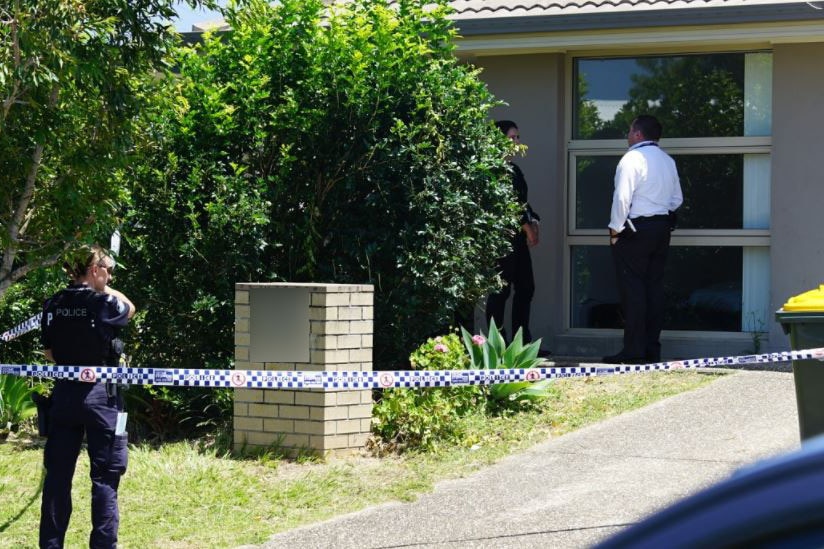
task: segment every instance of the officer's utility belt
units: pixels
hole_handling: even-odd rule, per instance
[[[105,387],[108,397],[115,397],[119,395],[126,387],[125,385],[112,381],[106,381],[102,383]],[[88,383],[82,380],[60,379],[56,383],[69,383],[73,384],[80,383]]]

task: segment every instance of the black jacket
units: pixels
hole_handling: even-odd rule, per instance
[[[41,323],[41,341],[45,349],[50,349],[57,365],[86,365],[91,366],[112,365],[116,367],[122,347],[117,337],[121,328],[127,324],[129,308],[126,304],[109,294],[98,292],[86,285],[71,285],[47,300],[44,305]]]

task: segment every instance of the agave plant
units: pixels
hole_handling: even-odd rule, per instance
[[[541,339],[523,345],[522,329],[518,330],[512,342],[508,347],[493,319],[490,324],[488,338],[481,335],[471,335],[466,329],[462,328],[463,341],[472,362],[472,367],[476,369],[529,369],[537,366],[542,360],[538,357]],[[545,397],[549,388],[551,380],[543,380],[536,382],[523,381],[490,385],[489,397],[499,404],[515,401],[533,400]]]
[[[26,378],[9,375],[0,375],[0,432],[7,432],[16,429],[20,422],[33,416],[36,411],[36,406],[30,397],[34,390]]]

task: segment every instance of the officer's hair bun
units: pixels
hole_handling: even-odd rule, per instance
[[[100,262],[108,255],[102,247],[95,245],[84,245],[68,253],[62,267],[65,273],[73,279],[76,279],[85,276],[88,268]]]

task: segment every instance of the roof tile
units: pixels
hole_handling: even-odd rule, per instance
[[[786,4],[788,0],[565,0],[454,0],[450,2],[456,11],[456,19],[543,15],[566,15],[592,13],[613,13],[643,10],[680,9],[706,7],[737,7],[748,5]]]

